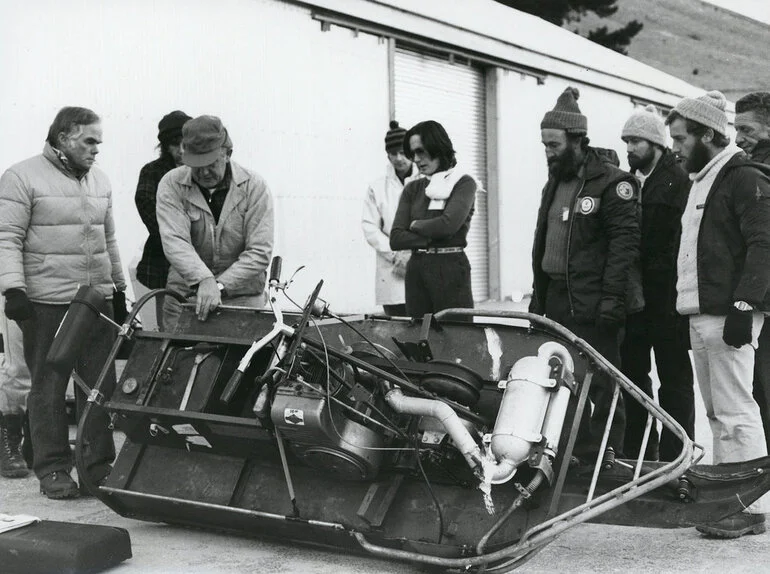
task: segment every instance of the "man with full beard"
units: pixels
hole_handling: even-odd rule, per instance
[[[541,123],[541,137],[549,167],[549,178],[543,190],[534,239],[533,254],[534,284],[530,312],[542,314],[566,327],[585,340],[613,364],[619,365],[619,336],[627,314],[642,309],[641,284],[629,278],[638,262],[640,235],[638,201],[638,184],[632,175],[617,168],[617,154],[588,146],[587,121],[577,105],[578,91],[570,86],[560,95],[553,110],[546,113]],[[587,407],[574,453],[579,460],[589,460],[597,456],[612,403],[613,387],[608,377],[596,375],[588,394],[594,406],[591,416]],[[625,423],[623,399],[621,394],[610,429],[608,448],[618,454],[622,452]]]
[[[623,127],[621,137],[626,144],[629,167],[641,184],[642,211],[640,260],[645,309],[627,318],[625,336],[620,350],[622,371],[632,381],[652,398],[651,363],[651,349],[655,354],[655,361],[660,382],[659,403],[683,428],[691,439],[694,435],[694,397],[692,368],[688,352],[689,344],[687,319],[676,313],[676,270],[681,221],[689,190],[689,179],[671,151],[667,149],[667,135],[663,119],[651,105],[632,114]],[[639,455],[647,419],[648,412],[640,403],[626,395],[626,430],[624,454],[635,459]],[[652,460],[673,461],[681,452],[682,442],[670,431],[664,427],[659,438],[654,424],[647,445],[645,459]]]
[[[689,316],[689,330],[697,377],[713,437],[713,459],[715,464],[755,459],[767,455],[764,432],[758,406],[752,396],[754,350],[764,318],[762,311],[770,310],[770,265],[770,178],[762,165],[753,163],[739,150],[728,147],[726,101],[722,93],[711,91],[697,98],[683,98],[666,119],[673,141],[673,151],[685,160],[692,184],[682,220],[682,234],[677,264],[677,312]],[[700,532],[720,538],[736,538],[748,533],[758,534],[765,531],[765,513],[770,509],[770,497],[765,495],[741,512],[697,527]]]

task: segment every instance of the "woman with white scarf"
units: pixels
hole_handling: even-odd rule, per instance
[[[404,141],[405,155],[414,161],[423,177],[412,181],[404,188],[390,234],[390,246],[392,250],[412,250],[412,255],[407,265],[405,281],[406,311],[409,316],[417,317],[449,308],[473,308],[471,285],[470,264],[464,250],[473,213],[477,185],[474,179],[457,165],[453,145],[444,127],[436,121],[428,120],[417,124],[407,131]]]

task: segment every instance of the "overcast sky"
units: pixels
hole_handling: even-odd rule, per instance
[[[709,3],[740,13],[760,21],[770,24],[770,1],[766,0],[703,0]]]

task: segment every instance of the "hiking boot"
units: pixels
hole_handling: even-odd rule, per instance
[[[50,499],[66,499],[79,497],[79,491],[77,483],[72,479],[68,472],[63,471],[54,471],[40,478],[40,492],[45,495]]]
[[[738,538],[746,534],[760,534],[766,531],[765,514],[751,514],[743,512],[739,512],[714,522],[696,526],[696,530],[711,537],[730,539],[733,538]]]
[[[22,415],[18,414],[4,415],[0,414],[0,475],[7,478],[21,478],[26,477],[29,473],[26,463],[21,452],[22,428]]]

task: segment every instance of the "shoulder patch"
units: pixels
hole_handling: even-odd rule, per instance
[[[633,187],[628,181],[622,181],[617,184],[616,189],[616,193],[620,198],[624,200],[628,200],[632,199],[634,195],[634,191]]]

